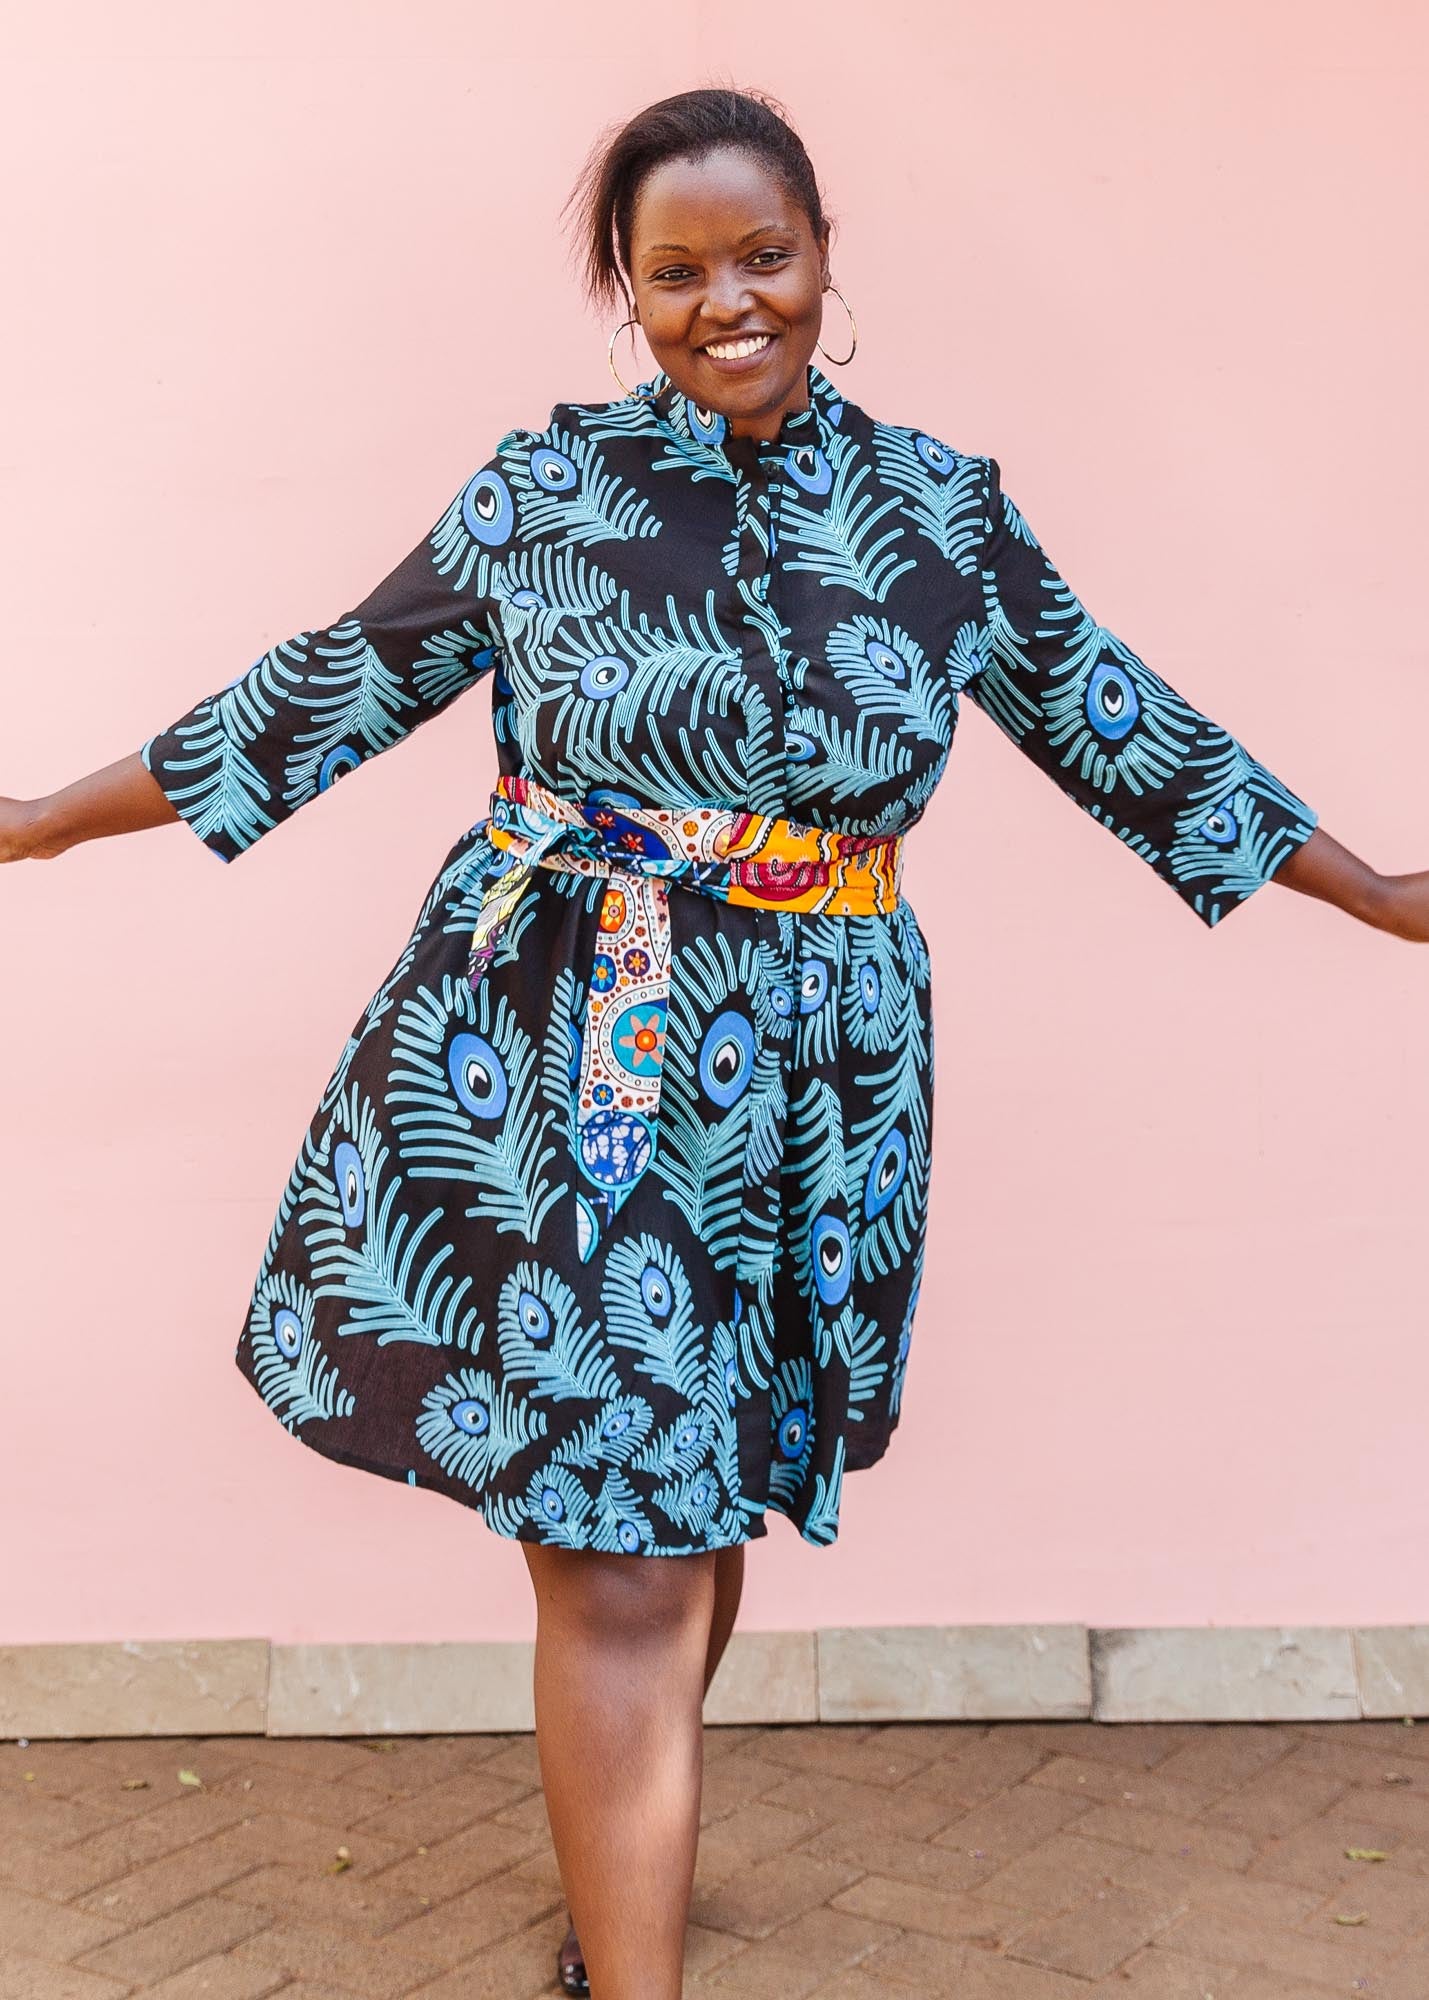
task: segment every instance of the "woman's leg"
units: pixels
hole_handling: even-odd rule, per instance
[[[534,1677],[537,1741],[546,1804],[560,1869],[595,2000],[680,2000],[685,1937],[698,1836],[702,1765],[702,1700],[715,1608],[715,1556],[635,1557],[522,1543],[539,1606]]]
[[[708,1692],[736,1620],[742,1589],[744,1569],[744,1544],[717,1551],[714,1560],[714,1601],[704,1670],[703,1693]],[[578,1981],[583,1965],[583,1957],[576,1925],[572,1921],[560,1948],[561,1962],[571,1967]],[[624,1558],[630,1560],[665,1560],[661,1558]]]
[[[742,1590],[745,1544],[738,1544],[717,1552],[715,1558],[715,1602],[705,1668],[704,1689],[707,1694],[736,1620]]]
[[[745,1587],[745,1544],[738,1541],[734,1548],[721,1548],[714,1556],[714,1609],[710,1618],[710,1637],[704,1653],[704,1691],[706,1695],[723,1658],[739,1612],[739,1599]],[[560,1942],[560,1959],[574,1970],[583,1964],[578,1933],[573,1923]],[[655,1556],[626,1556],[626,1562],[663,1562]]]

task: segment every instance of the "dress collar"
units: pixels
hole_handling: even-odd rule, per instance
[[[701,408],[677,389],[667,374],[661,371],[650,381],[639,384],[633,394],[651,404],[661,424],[682,438],[719,451],[723,457],[727,434],[727,419],[718,412]],[[815,446],[826,450],[837,430],[844,412],[844,396],[813,362],[806,367],[810,403],[805,410],[786,413],[774,444],[783,447]]]

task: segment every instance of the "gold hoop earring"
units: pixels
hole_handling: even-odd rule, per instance
[[[608,347],[608,362],[611,372],[624,395],[628,397],[634,393],[624,382],[615,366],[614,349],[616,341],[627,326],[633,327],[639,324],[638,319],[632,315],[620,324],[611,335]],[[635,338],[632,333],[632,347]]]
[[[843,366],[852,360],[856,352],[858,341],[857,327],[850,307],[838,288],[830,284],[825,288],[825,292],[833,292],[839,299],[848,317],[853,343],[847,356],[840,358],[830,356],[820,340],[815,342],[819,349],[831,365]]]

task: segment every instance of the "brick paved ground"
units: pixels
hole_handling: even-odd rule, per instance
[[[1429,2000],[1429,1725],[1123,1726],[1072,1724],[719,1729],[708,1732],[706,1813],[686,1990],[707,2000],[905,2000],[912,1992],[986,2000],[1305,2000],[1331,1994]],[[237,1737],[0,1744],[0,2000],[267,2000],[499,2000],[547,1992],[563,1914],[530,1737],[280,1741]]]

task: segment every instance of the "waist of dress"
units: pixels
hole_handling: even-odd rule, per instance
[[[467,981],[477,997],[499,948],[507,944],[520,966],[520,910],[538,867],[604,878],[592,964],[581,971],[585,990],[579,1021],[571,1024],[579,1050],[573,1068],[570,1146],[584,1185],[576,1190],[579,1254],[589,1260],[613,1218],[649,1168],[656,1151],[673,959],[669,890],[675,885],[731,904],[850,917],[893,911],[899,902],[903,836],[853,836],[776,816],[696,805],[684,810],[646,808],[614,791],[594,791],[577,805],[527,777],[502,775],[481,828],[504,859],[483,886],[468,955]],[[736,1047],[753,1048],[774,1008],[751,991],[719,1015],[724,1036],[715,1063],[736,1062]],[[749,1073],[738,1062],[726,1094],[718,1096],[726,1117]],[[482,1013],[475,1025],[496,1031]]]
[[[733,904],[806,913],[857,915],[891,912],[899,904],[903,857],[903,835],[855,835],[747,810],[700,806],[679,809],[645,807],[609,790],[595,790],[577,804],[529,778],[503,774],[493,794],[485,830],[490,841],[520,864],[601,877],[619,871],[652,878]]]

